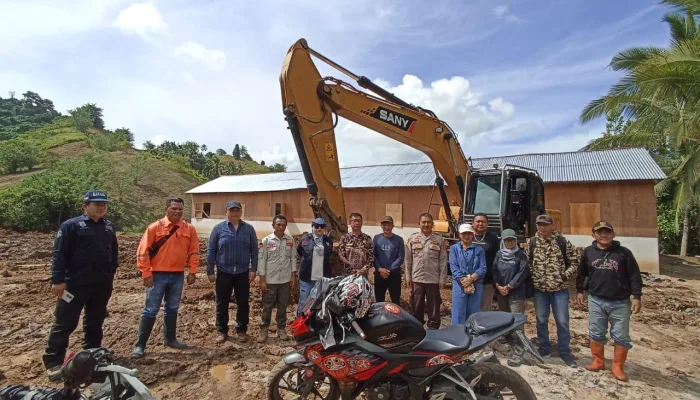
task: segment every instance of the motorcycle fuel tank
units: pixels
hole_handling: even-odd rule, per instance
[[[357,321],[359,325],[366,335],[366,340],[374,344],[387,349],[392,352],[408,352],[417,344],[422,341],[426,334],[425,330],[422,325],[417,319],[397,305],[389,302],[378,302],[372,304],[365,317]]]

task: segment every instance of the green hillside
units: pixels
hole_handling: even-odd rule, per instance
[[[163,215],[165,198],[180,197],[186,199],[185,218],[190,219],[191,209],[186,191],[220,175],[233,174],[264,173],[286,168],[279,165],[267,167],[254,161],[248,156],[244,159],[237,159],[220,149],[217,153],[208,152],[206,146],[191,141],[183,143],[165,142],[158,146],[148,142],[144,143],[145,151],[134,148],[132,133],[126,127],[113,130],[105,129],[101,109],[92,103],[69,111],[68,117],[59,114],[48,121],[20,118],[22,127],[16,125],[21,112],[15,108],[13,116],[0,119],[0,132],[6,140],[0,139],[0,227],[27,230],[49,231],[55,229],[64,220],[80,214],[80,199],[88,189],[99,188],[105,190],[113,200],[108,215],[121,231],[141,232],[152,220]],[[52,104],[48,99],[43,104]]]

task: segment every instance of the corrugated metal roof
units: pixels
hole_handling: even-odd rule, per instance
[[[659,180],[667,177],[645,149],[617,149],[601,151],[518,155],[513,156],[472,159],[473,166],[478,169],[491,169],[494,163],[500,166],[507,164],[516,165],[537,170],[545,182],[580,182],[638,180]],[[344,188],[416,187],[433,186],[435,175],[432,162],[397,164],[341,168],[341,181]],[[186,193],[231,193],[293,190],[307,188],[302,171],[248,175],[223,176],[192,189]]]
[[[472,159],[474,168],[481,169],[492,168],[493,164],[501,166],[507,164],[516,165],[537,170],[544,182],[548,183],[639,180],[659,180],[667,178],[665,174],[645,149],[639,148],[598,151],[538,154],[533,154],[477,159]]]

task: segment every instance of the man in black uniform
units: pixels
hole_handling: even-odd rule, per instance
[[[112,223],[103,218],[107,211],[108,198],[103,191],[93,190],[87,192],[83,200],[84,215],[64,221],[58,229],[54,244],[51,271],[52,294],[58,297],[54,314],[55,318],[43,359],[49,379],[57,382],[60,378],[60,368],[64,361],[71,333],[76,329],[83,308],[85,312],[83,320],[84,339],[82,343],[83,349],[101,347],[103,334],[102,327],[105,317],[107,304],[111,296],[114,276],[118,265],[118,250],[116,234]]]

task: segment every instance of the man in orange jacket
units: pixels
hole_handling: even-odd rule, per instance
[[[176,340],[177,315],[180,304],[184,280],[184,271],[188,267],[187,285],[192,285],[195,281],[196,274],[199,263],[199,240],[195,228],[182,220],[184,200],[180,198],[171,198],[166,201],[165,217],[149,225],[141,239],[137,252],[137,263],[142,276],[144,285],[147,289],[146,301],[139,328],[138,340],[132,352],[133,357],[142,357],[162,302],[165,300],[163,329],[164,335],[164,344],[169,347],[180,349],[188,346]]]

